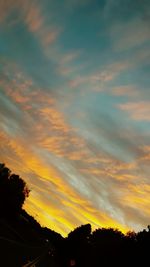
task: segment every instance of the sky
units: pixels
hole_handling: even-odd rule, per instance
[[[32,192],[23,207],[43,225],[60,233],[64,236],[76,227],[82,224],[90,223],[93,230],[100,227],[113,227],[118,228],[124,232],[130,230],[138,231],[150,224],[150,29],[150,0],[42,0],[0,0],[0,162],[4,162],[12,171],[20,175],[27,183]]]

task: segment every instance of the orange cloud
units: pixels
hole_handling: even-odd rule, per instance
[[[17,107],[17,113],[23,111],[24,117],[24,125],[20,128],[18,124],[16,129],[22,130],[20,134],[12,131],[9,133],[5,127],[0,135],[2,142],[0,146],[3,156],[1,159],[7,161],[8,166],[15,172],[18,172],[28,183],[32,190],[31,195],[24,206],[33,215],[38,214],[37,218],[41,223],[51,227],[55,230],[59,230],[64,235],[80,224],[90,222],[94,228],[101,226],[110,226],[118,227],[123,230],[131,228],[131,224],[126,217],[126,207],[124,207],[124,202],[129,207],[136,207],[136,204],[139,200],[138,192],[133,190],[132,186],[138,179],[135,174],[137,170],[141,177],[145,177],[143,172],[139,172],[139,167],[141,163],[145,163],[148,158],[149,150],[148,146],[136,153],[137,159],[129,163],[118,160],[101,150],[90,146],[87,140],[80,136],[78,132],[69,124],[64,114],[58,109],[56,101],[51,95],[49,91],[34,88],[33,82],[24,77],[22,73],[15,69],[14,81],[11,83],[5,79],[1,81],[5,92],[5,96]],[[127,202],[127,189],[132,188],[130,197]],[[144,203],[145,215],[147,217],[147,211],[148,203]],[[131,220],[135,221],[135,216],[132,211],[130,215]],[[130,143],[131,150],[135,150],[135,145]],[[134,139],[138,140],[137,135],[133,135]],[[28,105],[30,109],[25,109]]]
[[[105,68],[101,70],[94,73],[89,73],[89,75],[87,76],[83,76],[79,75],[73,79],[71,79],[68,83],[71,88],[75,88],[81,86],[81,85],[85,85],[89,86],[90,83],[90,85],[92,90],[95,91],[102,91],[104,90],[102,86],[106,83],[107,83],[113,80],[122,72],[128,68],[131,64],[131,63],[126,60],[124,61],[119,61],[105,66]]]
[[[140,95],[140,93],[138,89],[133,85],[126,85],[122,86],[114,87],[111,89],[111,93],[116,96],[123,96],[132,97],[136,97]]]
[[[18,169],[19,173],[23,173],[23,177],[27,177],[27,181],[32,188],[31,198],[30,196],[24,207],[33,215],[38,214],[38,219],[43,225],[46,224],[51,227],[55,230],[59,230],[64,235],[71,230],[80,223],[80,224],[88,222],[92,223],[94,228],[100,226],[111,226],[120,227],[120,229],[126,229],[119,224],[108,215],[104,214],[100,211],[96,210],[88,200],[84,198],[65,181],[60,176],[57,171],[50,167],[45,166],[45,163],[32,152],[27,145],[18,140],[10,140],[6,137],[4,138],[4,134],[1,133],[1,137],[5,140],[10,151],[15,151],[16,156],[19,157],[19,161],[22,163],[19,165],[24,167]],[[38,191],[38,177],[41,177],[41,181],[46,182],[44,181],[52,182],[56,187],[55,193],[52,193],[51,190],[43,187],[43,191],[41,195],[36,195],[36,191]],[[59,204],[54,204],[49,200],[42,199],[42,196],[50,194],[51,197],[56,199],[56,191],[59,197]],[[28,175],[29,172],[32,172],[37,177],[34,182]],[[66,228],[62,231],[58,225],[57,220]],[[65,207],[64,211],[63,212],[62,207]],[[17,164],[16,167],[15,173],[17,170]],[[54,226],[56,222],[56,227]]]
[[[150,102],[148,101],[141,101],[139,102],[128,102],[124,104],[119,104],[118,106],[121,110],[126,111],[129,115],[131,119],[139,121],[143,120],[146,121],[150,121]]]
[[[58,27],[54,26],[46,26],[46,19],[42,12],[41,8],[37,2],[34,2],[30,3],[29,1],[28,5],[24,5],[24,9],[22,10],[23,14],[24,20],[30,32],[31,32],[36,35],[41,42],[44,47],[45,48],[54,42],[55,42],[60,32],[60,28],[59,30]]]
[[[123,201],[129,206],[137,209],[137,213],[138,211],[143,213],[143,215],[149,216],[149,212],[150,198],[150,186],[147,184],[142,183],[139,185],[129,184],[128,187],[129,190],[127,192],[124,196],[122,201]]]
[[[26,25],[31,33],[35,35],[44,47],[45,48],[54,42],[55,42],[60,32],[60,28],[59,30],[58,27],[54,26],[46,26],[46,19],[44,15],[43,14],[42,9],[38,1],[34,0],[32,2],[29,0],[23,1],[25,0],[15,0],[15,2],[12,0],[6,0],[0,2],[0,8],[1,12],[0,13],[1,17],[0,21],[4,22],[4,20],[6,24],[7,18],[14,10],[19,10],[20,14],[18,16],[15,21],[15,24],[19,23],[20,19],[23,20]],[[14,26],[14,20],[8,23],[13,26]]]

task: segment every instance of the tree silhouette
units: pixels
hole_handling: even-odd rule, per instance
[[[25,182],[20,176],[15,174],[11,174],[11,173],[10,169],[5,166],[5,164],[0,164],[0,216],[12,216],[20,212],[24,203],[25,200],[29,195],[30,190],[28,188]]]
[[[85,224],[87,225],[82,225],[78,227],[68,234],[68,236],[66,240],[66,245],[65,249],[67,252],[67,260],[68,264],[75,264],[75,266],[87,266],[88,262],[88,256],[90,252],[90,245],[89,241],[91,233],[91,225],[89,224]]]
[[[87,225],[82,225],[76,228],[68,234],[68,240],[71,240],[75,242],[77,239],[77,241],[80,240],[80,241],[83,240],[87,240],[89,237],[91,233],[91,225],[89,224],[85,224]]]
[[[115,266],[120,266],[120,258],[124,255],[122,254],[123,250],[123,246],[124,236],[118,229],[108,228],[99,228],[92,233],[90,241],[91,241],[92,249],[92,255],[93,265],[96,267],[101,265],[104,266],[111,266],[113,261]]]

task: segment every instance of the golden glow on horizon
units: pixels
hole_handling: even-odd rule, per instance
[[[24,206],[27,211],[32,215],[44,226],[50,227],[52,229],[59,232],[65,236],[72,230],[76,227],[82,224],[91,223],[93,230],[100,227],[110,227],[119,228],[123,232],[127,232],[130,228],[120,223],[116,220],[111,218],[108,213],[101,210],[96,209],[88,199],[82,196],[72,187],[65,181],[60,177],[61,173],[57,173],[59,172],[53,168],[48,167],[41,159],[30,150],[27,145],[23,144],[19,139],[15,140],[12,139],[8,141],[8,137],[1,132],[1,136],[6,143],[15,151],[16,155],[22,159],[23,167],[23,178],[27,178],[28,183],[30,188],[30,183],[32,191]],[[50,189],[45,186],[41,188],[38,184],[38,180],[32,180],[28,175],[28,170],[30,170],[35,176],[40,177],[42,183],[49,182],[54,184],[56,188],[56,192],[52,192],[50,187]],[[122,200],[132,206],[133,201],[139,201],[138,197],[133,195],[129,196],[122,196]],[[58,203],[53,204],[51,200],[44,196],[49,194],[53,199],[57,199],[60,204],[61,202],[61,209]],[[100,173],[97,169],[93,170],[87,170],[90,174],[94,173],[98,174]],[[21,174],[21,168],[18,169],[16,168],[15,172]],[[144,201],[142,202],[148,204],[148,201]],[[115,173],[111,176],[115,178]],[[108,160],[104,159],[102,160],[108,162]],[[39,191],[39,194],[35,193]],[[121,169],[121,166],[118,168]],[[133,192],[136,194],[137,192]]]

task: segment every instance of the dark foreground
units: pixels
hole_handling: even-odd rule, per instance
[[[58,233],[50,229],[43,227],[31,216],[23,209],[23,205],[30,192],[25,182],[21,179],[19,175],[11,174],[11,172],[4,164],[0,164],[0,267],[36,267],[72,267],[108,267],[113,266],[118,267],[127,266],[142,266],[140,267],[150,266],[149,254],[150,248],[150,226],[138,233],[133,232],[129,232],[125,235],[117,229],[107,228],[100,228],[92,232],[90,224],[82,225],[71,232],[64,238]]]
[[[10,221],[5,218],[0,218],[0,266],[5,267],[30,267],[28,266],[36,267],[67,267],[71,266],[82,267],[119,266],[117,267],[126,266],[149,266],[150,231],[150,228],[149,228],[138,233],[131,232],[125,235],[119,231],[111,228],[107,229],[103,228],[99,228],[92,233],[90,224],[80,226],[70,233],[66,239],[57,233],[47,228],[43,228],[36,223],[36,221],[30,221],[30,217],[27,213],[23,211],[24,214]]]

